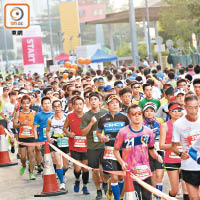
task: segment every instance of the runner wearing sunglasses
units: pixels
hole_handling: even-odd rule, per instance
[[[130,124],[121,129],[118,134],[115,141],[114,148],[114,154],[121,166],[123,170],[129,170],[146,183],[151,184],[151,177],[152,175],[149,163],[149,154],[158,161],[162,163],[162,159],[160,155],[154,150],[154,135],[152,130],[147,127],[143,125],[143,118],[141,109],[139,105],[134,104],[128,108],[128,115],[130,122]],[[151,192],[145,189],[141,186],[135,181],[133,181],[135,189],[138,194],[140,200],[144,199],[147,200],[151,199]],[[120,150],[122,147],[122,157],[120,154]]]
[[[129,121],[127,117],[123,114],[119,112],[120,110],[120,100],[117,95],[113,94],[107,96],[105,100],[106,100],[107,106],[109,112],[107,113],[99,119],[98,124],[98,132],[97,132],[99,140],[103,143],[105,143],[104,158],[103,169],[109,171],[114,171],[121,170],[121,166],[120,165],[117,161],[113,153],[115,139],[120,129],[129,124]],[[114,195],[115,200],[120,200],[120,192],[122,191],[123,187],[123,177],[118,176],[114,174],[110,175],[111,179],[111,185],[112,191]],[[105,180],[109,180],[109,175],[105,173]],[[102,133],[104,130],[104,136]]]

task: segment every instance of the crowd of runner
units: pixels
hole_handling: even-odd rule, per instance
[[[148,67],[144,66],[135,67],[125,66],[118,67],[112,66],[103,70],[95,70],[88,68],[87,72],[78,69],[75,75],[67,70],[63,72],[53,72],[45,73],[43,77],[36,73],[32,75],[18,74],[0,76],[0,122],[19,142],[30,143],[47,141],[76,160],[97,170],[92,170],[92,178],[97,190],[96,200],[102,199],[104,192],[108,199],[122,200],[124,196],[124,177],[108,172],[112,171],[129,170],[140,179],[162,191],[164,172],[168,174],[170,186],[169,196],[174,197],[178,194],[181,185],[184,200],[199,200],[200,170],[200,131],[199,110],[200,88],[200,65],[166,69],[162,70],[160,65]],[[44,151],[44,146],[28,146],[17,143],[10,137],[11,153],[16,153],[22,164],[19,173],[22,176],[26,170],[29,170],[29,180],[36,180],[35,173],[42,173],[44,165],[43,161]],[[69,162],[56,151],[50,148],[56,173],[59,180],[61,190],[65,190],[68,182],[66,173],[69,167]],[[84,195],[89,195],[88,187],[89,171],[76,164],[73,164],[75,182],[73,188],[75,192],[80,192],[80,187]],[[133,181],[139,199],[148,200],[161,198],[153,195],[134,180]]]

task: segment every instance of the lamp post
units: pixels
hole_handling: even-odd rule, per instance
[[[7,38],[6,34],[5,27],[2,25],[3,29],[3,34],[4,46],[5,50],[6,64],[6,72],[10,71],[9,70],[8,57],[8,51],[7,42]],[[3,4],[3,0],[1,0],[1,9],[2,13],[1,11],[2,15],[2,23],[4,22],[4,17]]]
[[[136,67],[137,66],[139,65],[139,63],[138,49],[137,44],[137,32],[136,28],[135,13],[133,0],[129,0],[129,15],[130,23],[131,35],[131,39],[132,55],[133,61]]]
[[[51,57],[53,61],[53,65],[54,63],[54,57],[53,42],[52,27],[52,23],[50,17],[50,11],[49,0],[47,0],[47,4],[48,14],[48,22],[49,26],[50,38],[50,43],[51,53]]]
[[[151,45],[150,31],[149,22],[150,21],[149,14],[148,0],[145,0],[146,10],[146,14],[147,28],[147,34],[148,46],[147,44],[148,48],[148,52],[147,50],[148,54],[148,56],[151,62],[152,60],[153,62],[153,59]]]

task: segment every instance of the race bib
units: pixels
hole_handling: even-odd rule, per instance
[[[100,142],[97,136],[96,131],[93,131],[93,141],[96,142]]]
[[[68,137],[61,137],[63,138],[59,138],[58,137],[57,142],[58,147],[69,147],[68,141]]]
[[[46,128],[43,128],[43,137],[46,138],[47,138],[46,133]]]
[[[106,145],[104,152],[104,158],[103,156],[104,159],[117,160],[115,157],[113,152],[114,148],[115,147],[107,146]]]
[[[136,175],[139,179],[144,180],[149,177],[151,176],[151,172],[149,167],[146,165],[139,165],[133,168],[133,170],[134,175]]]
[[[170,158],[176,159],[180,159],[180,157],[173,152],[170,152],[169,157]],[[177,147],[181,153],[182,151],[183,153],[183,149],[182,146],[177,146]]]
[[[21,129],[21,136],[32,136],[33,131],[32,127],[28,126],[22,126]]]
[[[86,136],[75,136],[74,139],[74,147],[76,147],[80,148],[81,147],[82,148],[87,147],[87,141]]]

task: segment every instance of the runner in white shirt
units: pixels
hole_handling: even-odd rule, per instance
[[[186,183],[186,186],[189,194],[189,198],[192,200],[199,200],[200,196],[199,196],[200,174],[200,165],[189,156],[188,151],[191,145],[195,142],[197,138],[200,134],[200,125],[199,121],[200,117],[198,113],[199,109],[199,103],[198,99],[196,95],[189,95],[191,96],[186,96],[185,101],[185,109],[187,114],[181,118],[177,120],[174,124],[172,143],[172,148],[175,153],[180,156],[182,160],[181,165],[183,179]],[[183,152],[182,152],[176,147],[180,145],[180,143],[183,148]]]

